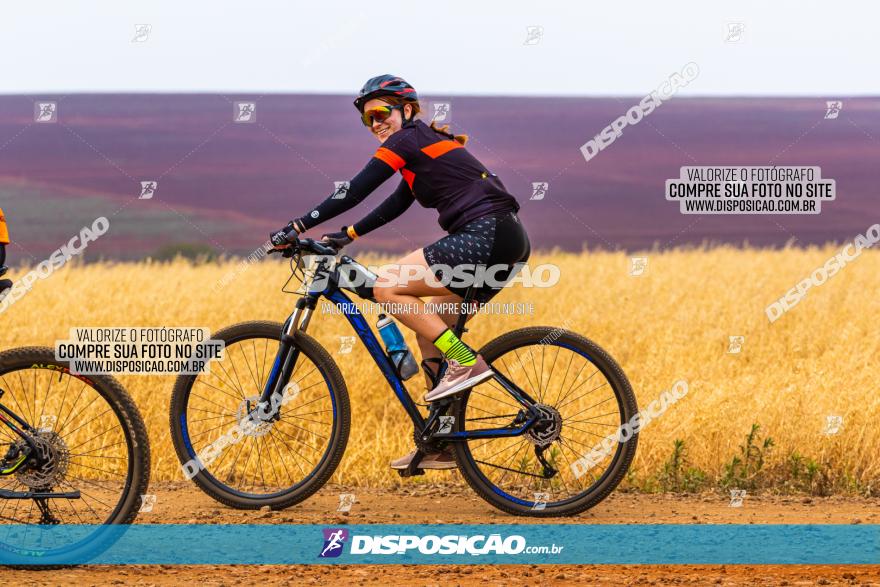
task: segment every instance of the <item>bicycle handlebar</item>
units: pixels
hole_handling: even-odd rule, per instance
[[[268,254],[279,253],[283,253],[285,250],[292,249],[296,252],[310,252],[315,254],[335,256],[339,251],[331,244],[309,238],[301,239],[295,238],[289,241],[289,247],[286,249],[269,249]]]

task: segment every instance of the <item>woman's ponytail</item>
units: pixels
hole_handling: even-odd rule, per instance
[[[454,140],[464,146],[469,139],[468,135],[463,134],[459,135],[455,135],[449,131],[449,125],[444,125],[441,127],[436,126],[436,121],[432,121],[430,127],[434,131],[444,135],[453,140]]]

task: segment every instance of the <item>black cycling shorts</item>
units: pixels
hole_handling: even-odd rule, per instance
[[[483,304],[493,297],[513,278],[530,256],[530,243],[526,232],[515,212],[499,212],[480,217],[423,249],[425,257],[435,276],[450,291],[464,298],[469,286],[463,282],[466,278],[475,284],[474,300]]]

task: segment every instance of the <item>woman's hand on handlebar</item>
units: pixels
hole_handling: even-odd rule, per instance
[[[336,249],[337,251],[342,249],[342,248],[354,241],[349,234],[346,226],[343,226],[340,232],[336,232],[323,235],[321,240]]]
[[[293,220],[280,230],[270,233],[270,241],[272,248],[268,250],[268,254],[276,253],[280,253],[285,257],[290,257],[295,253],[295,249],[292,245],[297,242],[297,238],[301,227],[297,220]]]
[[[343,228],[343,232],[324,235],[324,239],[317,241],[310,238],[299,239],[293,223],[289,223],[285,228],[270,234],[270,242],[273,247],[268,250],[268,254],[280,253],[285,257],[291,257],[298,252],[307,254],[312,253],[322,255],[334,255],[346,245],[352,241]]]
[[[299,234],[305,232],[299,220],[292,220],[284,227],[277,231],[270,233],[270,241],[275,249],[283,249],[288,248],[291,243],[295,242]]]

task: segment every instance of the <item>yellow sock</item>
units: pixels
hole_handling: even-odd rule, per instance
[[[476,363],[476,353],[468,346],[464,343],[448,328],[435,339],[433,343],[444,355],[448,359],[457,361],[460,365],[471,366]]]

